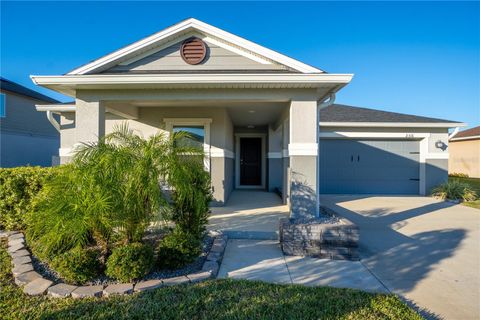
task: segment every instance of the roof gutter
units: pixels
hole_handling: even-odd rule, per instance
[[[448,136],[448,140],[452,139],[459,131],[460,129],[460,127],[455,127],[454,131]]]
[[[49,110],[50,111],[46,111],[46,114],[47,118],[49,121],[58,132],[60,132],[60,125],[53,116],[53,112]]]
[[[322,127],[396,127],[403,128],[401,127],[416,128],[414,127],[423,128],[446,128],[463,127],[468,125],[464,123],[453,122],[455,123],[443,122],[322,122],[321,120],[320,125]]]
[[[60,125],[54,117],[53,115],[54,113],[63,112],[71,112],[75,111],[75,106],[73,105],[60,105],[62,106],[56,105],[37,105],[35,106],[37,111],[46,112],[46,115],[48,120],[57,131],[59,132],[61,131],[61,127]]]

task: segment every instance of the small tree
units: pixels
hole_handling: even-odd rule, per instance
[[[204,198],[192,199],[198,192],[194,190],[196,186],[209,186],[208,174],[203,171],[203,164],[188,158],[203,158],[202,149],[175,143],[179,139],[185,138],[186,133],[178,133],[169,138],[161,132],[146,139],[134,133],[125,123],[115,128],[113,132],[95,143],[85,144],[78,149],[71,165],[64,166],[63,171],[48,183],[39,197],[35,212],[31,216],[28,234],[35,244],[36,250],[50,258],[78,246],[83,247],[92,244],[100,246],[106,254],[111,243],[120,241],[126,244],[142,240],[145,230],[155,215],[170,207],[166,195],[162,192],[161,185],[166,183],[174,187],[175,199],[187,199],[195,208],[208,206]]]

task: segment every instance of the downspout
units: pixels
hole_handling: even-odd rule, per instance
[[[60,125],[53,116],[53,112],[49,110],[47,110],[46,113],[47,118],[49,121],[58,132],[60,132]]]
[[[335,101],[336,95],[333,91],[328,97],[328,100],[325,100],[317,105],[317,137],[318,141],[317,160],[317,178],[316,189],[317,203],[316,214],[318,218],[320,214],[320,161],[319,150],[320,144],[319,146],[320,140],[320,110],[326,107],[331,106]]]
[[[448,140],[452,139],[455,135],[456,136],[460,129],[460,127],[455,127],[454,131],[448,136]]]

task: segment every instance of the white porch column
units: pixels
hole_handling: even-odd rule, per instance
[[[105,108],[101,101],[88,101],[77,98],[76,101],[75,128],[75,144],[93,142],[97,142],[99,138],[105,136]]]
[[[314,217],[318,216],[319,209],[318,182],[318,132],[317,128],[318,124],[317,101],[298,101],[292,100],[290,106],[290,118],[289,122],[290,138],[288,147],[290,164],[290,214],[292,218],[310,217]]]

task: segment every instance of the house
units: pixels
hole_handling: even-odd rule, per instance
[[[59,113],[61,137],[60,157],[62,162],[68,161],[77,143],[96,141],[120,122],[127,121],[131,127],[147,135],[162,130],[167,132],[187,131],[195,134],[204,146],[207,165],[211,173],[215,203],[222,206],[234,189],[280,190],[285,203],[289,203],[292,216],[297,217],[318,213],[319,193],[378,193],[427,194],[432,186],[447,179],[448,146],[448,129],[463,124],[455,122],[338,105],[334,105],[335,94],[350,82],[354,75],[328,73],[195,19],[188,19],[71,71],[65,75],[31,76],[33,83],[76,98],[71,105],[39,105],[36,110]]]
[[[56,100],[1,77],[0,80],[0,167],[12,167],[29,165],[52,166],[52,157],[58,154],[59,142],[60,139],[58,131],[53,128],[45,116],[36,111],[35,104],[56,103],[60,102]]]
[[[480,178],[480,126],[479,126],[459,132],[449,139],[449,152],[450,156],[448,170],[450,174],[456,173],[465,174],[473,178]]]

